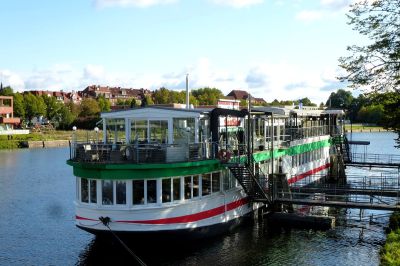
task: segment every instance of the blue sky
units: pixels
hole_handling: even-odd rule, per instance
[[[172,89],[184,89],[185,75],[189,72],[190,88],[197,88],[206,86],[219,88],[226,94],[233,89],[242,89],[268,101],[308,97],[316,103],[327,100],[331,92],[346,86],[334,78],[339,75],[338,58],[347,54],[346,46],[363,42],[347,23],[346,13],[350,4],[358,0],[71,0],[65,1],[43,0],[1,0],[0,7],[2,17],[0,51],[0,79],[4,85],[11,85],[16,91],[27,90],[81,90],[91,84],[127,87],[156,89],[162,86]]]

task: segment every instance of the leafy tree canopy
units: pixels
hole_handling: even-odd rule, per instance
[[[352,92],[341,89],[340,89],[336,92],[332,92],[326,103],[326,104],[328,107],[344,109],[349,109],[349,108],[352,103],[354,98],[353,99]]]
[[[98,103],[96,100],[89,98],[84,98],[81,103],[79,117],[83,117],[98,116],[100,112],[100,108]]]
[[[3,87],[0,91],[0,95],[3,96],[13,96],[13,89],[9,86],[5,86],[7,87]]]
[[[350,20],[348,24],[353,26],[354,30],[367,37],[372,42],[363,46],[354,45],[347,48],[350,53],[350,56],[339,58],[340,66],[347,71],[347,74],[338,79],[349,82],[351,87],[364,87],[368,86],[375,91],[394,91],[398,93],[400,89],[400,36],[399,32],[400,26],[400,7],[399,0],[363,0],[352,5],[348,16]]]
[[[192,94],[197,100],[199,105],[216,105],[218,101],[218,99],[222,98],[224,96],[222,92],[218,89],[217,88],[213,88],[205,87],[206,88],[201,88],[193,90],[192,89]]]

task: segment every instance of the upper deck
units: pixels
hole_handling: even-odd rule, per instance
[[[342,134],[342,128],[339,123],[338,112],[334,113],[318,110],[312,110],[305,113],[303,109],[295,111],[281,108],[264,108],[256,109],[250,113],[245,110],[239,111],[224,109],[211,109],[205,110],[150,107],[111,112],[102,114],[103,134],[85,142],[77,142],[74,138],[71,146],[70,159],[75,162],[96,163],[109,163],[150,164],[188,162],[217,159],[219,150],[224,149],[235,155],[244,155],[260,151],[271,151],[295,145],[297,140],[329,135],[334,136]]]

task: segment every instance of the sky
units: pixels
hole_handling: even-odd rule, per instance
[[[347,24],[348,20],[346,16],[350,4],[357,0],[71,0],[65,1],[43,0],[1,0],[0,47],[0,80],[4,86],[11,86],[15,91],[34,90],[81,90],[90,85],[115,86],[131,88],[145,88],[153,90],[163,87],[176,90],[184,90],[186,74],[189,74],[189,88],[194,89],[204,87],[216,87],[226,94],[235,89],[246,90],[256,97],[262,97],[268,102],[275,100],[295,100],[306,97],[317,103],[326,102],[331,92],[347,87],[335,78],[344,72],[339,68],[338,58],[347,55],[346,46],[363,43],[361,37]]]

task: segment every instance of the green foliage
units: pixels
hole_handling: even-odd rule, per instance
[[[3,96],[13,96],[14,92],[13,94],[13,89],[9,86],[5,86],[7,87],[3,87],[1,91],[0,89],[0,95]]]
[[[372,123],[374,124],[381,125],[384,115],[384,107],[381,105],[371,105],[369,106],[363,106],[359,111],[357,117],[358,120],[361,121],[368,123]]]
[[[340,77],[340,80],[350,82],[350,86],[355,88],[367,86],[371,88],[375,91],[392,91],[399,92],[400,78],[400,36],[399,32],[400,24],[400,6],[398,0],[378,0],[374,1],[360,1],[352,5],[349,16],[349,24],[353,26],[353,29],[370,40],[367,45],[361,46],[354,45],[347,48],[351,55],[339,58],[340,66],[347,71],[347,75]]]
[[[79,117],[87,117],[96,116],[98,117],[100,113],[100,108],[98,102],[95,100],[90,98],[86,98],[82,100],[80,107]]]
[[[61,107],[59,111],[59,117],[60,117],[58,126],[62,129],[71,129],[72,127],[72,125],[75,120],[77,116],[73,114],[73,113],[68,106],[69,105],[65,105]]]
[[[38,96],[40,97],[34,95],[30,93],[28,93],[24,95],[24,103],[25,115],[27,119],[28,124],[30,123],[33,118],[33,117],[37,117],[42,115],[46,115],[46,105],[42,97]]]
[[[111,111],[111,104],[109,100],[104,97],[104,95],[102,95],[97,98],[97,99],[99,107],[101,112],[107,112]]]
[[[204,87],[206,88],[201,88],[194,90],[191,91],[192,95],[197,99],[199,105],[216,105],[218,101],[218,99],[222,98],[224,96],[221,91],[215,88]]]
[[[301,99],[300,100],[303,106],[318,106],[314,103],[312,103],[310,99],[306,97]]]
[[[164,87],[162,87],[159,89],[154,91],[153,97],[156,104],[166,104],[170,103],[170,95],[172,91],[169,90]]]
[[[14,116],[21,118],[22,120],[25,119],[25,112],[24,103],[24,99],[23,95],[19,93],[15,93],[14,96],[14,107],[13,105],[14,111]]]
[[[56,98],[51,96],[43,95],[42,97],[44,102],[46,106],[46,116],[47,118],[50,122],[58,124],[58,123],[60,119],[60,109],[65,105],[61,102],[57,101],[57,99]]]
[[[336,91],[338,92],[332,92],[329,97],[326,103],[327,106],[333,108],[345,109],[349,109],[350,106],[354,99],[351,92],[350,91],[346,91],[342,89],[340,89]]]

